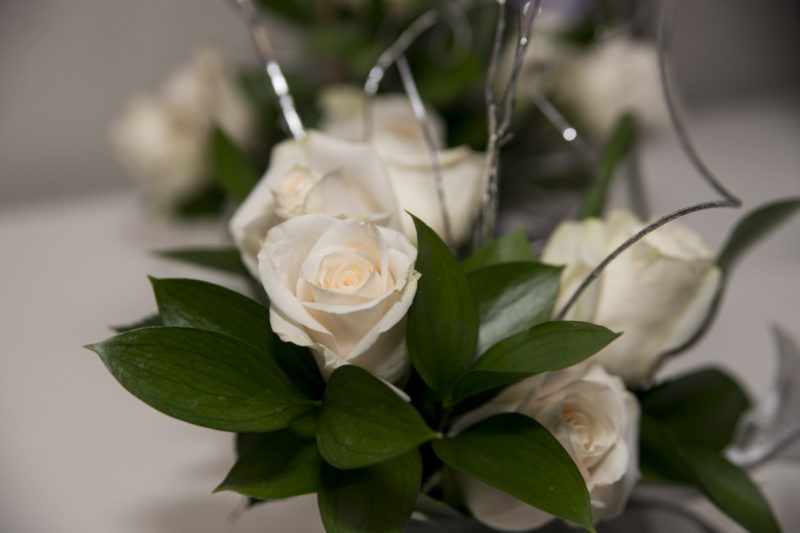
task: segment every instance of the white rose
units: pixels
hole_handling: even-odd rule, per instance
[[[516,412],[535,418],[554,435],[576,463],[585,481],[590,495],[593,523],[609,519],[621,513],[639,476],[638,449],[639,406],[634,396],[627,391],[619,378],[610,375],[597,363],[583,363],[561,371],[542,374],[524,380],[507,388],[487,403],[458,420],[453,429],[460,431],[486,418],[501,413]],[[551,520],[552,516],[474,478],[458,474],[466,505],[478,520],[498,530],[521,531],[536,528]]]
[[[636,41],[624,36],[615,36],[604,41],[591,51],[566,62],[563,68],[558,71],[551,87],[557,99],[571,106],[590,132],[599,135],[608,134],[621,114],[630,110],[646,128],[657,130],[666,128],[669,123],[669,118],[661,88],[656,46],[643,41]]]
[[[593,322],[624,334],[594,356],[610,372],[620,376],[630,385],[639,384],[651,376],[661,359],[661,355],[685,343],[697,330],[709,311],[720,281],[720,271],[715,265],[714,254],[700,236],[674,222],[651,233],[617,257],[588,288],[566,315],[566,319]],[[632,213],[620,210],[612,212],[606,221],[594,218],[579,222],[571,221],[562,223],[551,237],[542,254],[542,262],[566,266],[561,277],[561,287],[556,309],[561,309],[580,283],[603,258],[644,226]]]
[[[322,213],[343,218],[367,218],[380,225],[400,229],[399,214],[396,199],[387,173],[376,152],[368,145],[348,142],[314,131],[309,131],[306,137],[300,140],[288,140],[274,146],[269,167],[259,182],[230,220],[230,230],[236,244],[242,253],[243,261],[254,275],[258,276],[257,256],[262,241],[271,227],[294,216],[311,213]]]
[[[387,169],[402,210],[413,213],[444,238],[444,221],[436,193],[435,176],[428,148],[418,121],[405,95],[380,95],[373,98],[371,113],[372,124],[370,141],[382,159]],[[446,209],[449,216],[454,241],[451,245],[458,246],[467,239],[480,209],[487,176],[484,155],[473,151],[465,146],[443,150],[445,134],[442,119],[429,108],[426,114],[434,143],[442,176]],[[333,87],[321,95],[322,129],[333,135],[350,140],[361,140],[363,131],[363,96],[357,88]],[[412,218],[403,213],[402,224],[404,233],[414,242],[416,236]]]
[[[197,53],[190,63],[172,74],[157,94],[137,97],[112,124],[110,132],[112,145],[120,161],[133,176],[143,181],[152,199],[162,206],[174,205],[201,191],[209,183],[211,176],[210,161],[208,157],[208,142],[212,125],[217,123],[238,145],[245,146],[252,144],[256,131],[254,113],[235,81],[234,73],[217,50],[207,48]]]
[[[401,232],[363,221],[343,220],[323,214],[310,214],[292,218],[272,228],[263,242],[258,257],[260,277],[270,301],[270,317],[272,328],[284,341],[310,347],[325,379],[340,365],[351,364],[364,368],[376,376],[389,382],[396,382],[406,376],[410,367],[405,338],[405,317],[414,297],[419,275],[414,269],[417,250]]]

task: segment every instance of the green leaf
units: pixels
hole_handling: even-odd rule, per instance
[[[740,220],[729,236],[718,257],[717,262],[723,272],[729,272],[738,260],[755,244],[796,212],[800,206],[800,198],[785,199],[761,206],[750,212]]]
[[[694,447],[689,447],[682,450],[683,459],[693,473],[696,484],[715,505],[751,533],[780,533],[780,528],[768,503],[758,488],[745,472],[728,461],[717,451]]]
[[[254,498],[263,499],[277,499],[316,492],[318,485],[322,461],[317,450],[316,442],[313,435],[307,435],[291,426],[282,430],[258,435],[242,452],[239,458],[224,480],[213,492],[232,491]]]
[[[766,500],[745,472],[729,462],[722,455],[721,451],[698,446],[686,445],[678,442],[670,429],[648,416],[643,414],[641,429],[641,450],[640,458],[642,473],[653,478],[689,484],[698,488],[722,511],[752,533],[771,533],[781,531]]]
[[[626,113],[620,117],[601,155],[600,164],[590,187],[586,194],[579,215],[580,219],[600,216],[605,206],[608,188],[614,176],[616,168],[620,162],[629,152],[636,135],[636,122],[632,114]]]
[[[418,243],[418,255],[415,269],[421,273],[415,298],[407,317],[407,344],[412,363],[422,379],[441,398],[445,398],[450,394],[453,384],[470,363],[474,355],[478,336],[478,314],[467,279],[460,264],[435,232],[417,218],[412,215],[416,227]]]
[[[370,467],[352,470],[339,470],[323,462],[321,473],[321,482],[318,494],[318,504],[322,520],[327,533],[403,533],[411,516],[421,484],[422,464],[418,450],[411,450],[405,454]]]
[[[538,373],[562,369],[584,360],[606,346],[619,335],[601,326],[581,322],[557,321],[540,324],[522,333],[513,336],[495,345],[476,361],[475,365],[456,383],[455,394],[456,399],[462,399],[480,392],[512,383]]]
[[[435,441],[433,447],[436,454],[447,465],[501,490],[522,501],[551,514],[573,522],[593,531],[589,495],[583,478],[574,462],[558,441],[536,420],[520,414],[508,413],[489,418],[473,426],[456,436]]]
[[[252,165],[245,155],[219,127],[215,127],[212,136],[212,151],[215,174],[225,192],[239,202],[244,200],[260,178],[260,174]]]
[[[468,273],[479,268],[501,263],[514,262],[534,261],[535,258],[523,227],[512,232],[488,244],[463,262],[463,268]]]
[[[188,248],[184,249],[164,250],[154,252],[159,256],[212,269],[239,275],[249,276],[249,272],[242,262],[240,252],[235,248],[221,248],[217,249],[209,248]]]
[[[281,342],[271,329],[268,309],[259,303],[243,295],[212,283],[188,279],[160,279],[150,278],[164,325],[193,328],[219,332],[247,343],[273,357],[282,370],[307,397],[319,398],[325,385],[314,359],[307,348]]]
[[[184,200],[175,207],[175,212],[181,217],[190,218],[210,216],[219,214],[223,207],[225,200],[225,195],[214,183],[214,185],[201,191],[197,194],[190,197]]]
[[[329,380],[324,396],[318,424],[317,442],[321,455],[329,464],[341,469],[358,468],[378,463],[402,454],[436,436],[412,405],[406,402],[386,384],[361,368],[347,364],[335,370]]]
[[[165,327],[134,330],[87,347],[99,355],[110,371],[123,387],[149,405],[166,414],[193,424],[228,431],[246,432],[255,431],[269,431],[281,429],[316,403],[301,395],[271,357],[241,341],[215,332],[184,328]]]
[[[161,318],[165,326],[188,327],[218,332],[247,343],[260,350],[270,352],[274,342],[267,308],[244,295],[212,283],[190,279],[158,279],[150,277]]]
[[[480,324],[477,354],[481,354],[498,342],[510,336],[524,331],[533,326],[549,319],[559,291],[561,268],[532,262],[512,262],[492,265],[474,270],[468,274],[468,279],[478,310]]]
[[[123,325],[111,326],[111,329],[117,333],[122,333],[136,329],[147,327],[161,326],[164,325],[159,314],[155,314],[146,317],[134,323]]]
[[[643,413],[651,417],[672,433],[676,439],[683,443],[697,445],[721,451],[730,442],[739,419],[750,403],[744,391],[732,378],[719,370],[710,368],[700,370],[663,383],[643,393],[640,398]]]

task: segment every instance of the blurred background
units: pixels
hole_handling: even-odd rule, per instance
[[[255,61],[253,46],[231,2],[220,0],[142,0],[135,2],[108,2],[101,0],[33,0],[25,1],[1,0],[0,5],[0,208],[25,201],[129,186],[128,178],[112,157],[108,141],[108,124],[133,95],[153,90],[175,66],[184,62],[200,45],[217,44],[227,56],[244,63]],[[701,2],[681,2],[674,36],[676,72],[686,103],[693,108],[733,99],[772,95],[800,99],[800,4],[795,0],[766,0],[757,4],[743,0],[705,0]],[[281,56],[291,56],[293,48],[276,23],[274,40]]]

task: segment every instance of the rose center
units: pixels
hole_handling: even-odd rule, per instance
[[[361,288],[376,270],[370,255],[362,252],[354,251],[352,252],[334,252],[327,255],[321,260],[315,283],[318,287],[335,292],[354,293]]]
[[[589,416],[575,404],[567,402],[563,405],[562,412],[565,423],[569,425],[578,438],[586,452],[591,451],[595,444],[595,438],[594,433],[591,428],[591,421]]]

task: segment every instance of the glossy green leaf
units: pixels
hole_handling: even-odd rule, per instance
[[[329,380],[324,396],[318,424],[317,441],[321,456],[330,464],[341,469],[359,468],[381,462],[404,453],[437,436],[427,425],[417,411],[386,384],[361,368],[347,364],[335,370]]]
[[[339,470],[323,462],[321,473],[321,481],[318,493],[318,504],[322,520],[327,533],[402,533],[411,517],[420,487],[422,472],[422,463],[418,450],[413,450],[403,455],[366,468],[351,470]]]
[[[306,411],[316,403],[303,397],[270,356],[246,343],[215,332],[184,328],[165,327],[134,330],[86,347],[97,353],[117,380],[130,392],[149,405],[166,414],[193,424],[222,430],[239,432],[270,431],[283,428],[294,418]]]
[[[239,202],[244,200],[260,178],[260,174],[253,166],[246,156],[219,127],[215,127],[212,136],[212,151],[214,171],[223,189],[234,199]]]
[[[175,213],[179,216],[187,219],[205,217],[218,215],[221,211],[225,202],[225,194],[214,183],[212,185],[187,198],[174,207]]]
[[[584,360],[594,354],[614,340],[619,335],[603,327],[583,322],[557,321],[540,324],[522,333],[513,336],[495,345],[476,361],[475,365],[457,382],[454,395],[458,400],[489,389],[506,385],[538,373],[563,369]]]
[[[579,215],[580,219],[601,216],[606,202],[608,189],[618,165],[629,152],[636,136],[636,122],[632,114],[626,113],[620,117],[614,128],[601,156],[600,163],[591,185],[585,196]]]
[[[313,433],[309,435],[293,426],[281,430],[260,434],[243,449],[237,461],[224,480],[214,492],[229,490],[254,498],[263,499],[277,499],[316,492],[318,485],[322,460],[319,455]]]
[[[468,274],[468,279],[478,310],[480,324],[477,353],[481,354],[498,342],[512,335],[523,332],[533,326],[549,319],[558,294],[561,268],[533,262],[513,262],[492,265],[474,270]]]
[[[261,304],[243,295],[212,283],[188,279],[151,279],[162,320],[166,326],[189,327],[219,332],[245,342],[271,355],[291,381],[308,397],[319,398],[324,387],[324,382],[313,357],[307,348],[281,342],[271,329],[268,309]]]
[[[111,326],[111,329],[117,333],[122,333],[136,329],[147,327],[163,326],[164,325],[159,314],[155,314],[146,317],[134,323],[123,325]]]
[[[488,244],[463,262],[463,268],[468,273],[479,268],[502,263],[515,262],[534,261],[535,258],[525,232],[524,228],[520,228]]]
[[[407,317],[407,343],[412,363],[426,384],[441,398],[445,398],[450,394],[453,384],[473,359],[478,335],[478,318],[477,311],[467,279],[460,264],[435,232],[417,218],[412,216],[416,227],[418,242],[418,255],[415,269],[421,273],[415,298]]]
[[[670,428],[644,414],[641,421],[641,439],[640,460],[642,473],[647,477],[692,485],[698,488],[722,511],[752,533],[772,533],[780,530],[768,503],[746,473],[725,459],[720,451],[705,447],[686,445],[677,440],[678,436]]]
[[[154,252],[159,256],[224,272],[247,276],[249,277],[249,272],[244,265],[242,261],[240,252],[235,248],[188,248],[184,249],[162,250]]]
[[[257,302],[239,293],[211,283],[192,279],[158,279],[150,277],[150,281],[152,285],[161,318],[165,326],[188,327],[218,332],[247,343],[254,347],[262,350],[271,351],[274,339],[270,325],[268,309]]]
[[[696,484],[711,501],[721,510],[752,533],[779,533],[780,528],[768,503],[757,487],[745,472],[728,461],[717,451],[696,447],[689,447],[682,450],[683,459],[693,473]]]
[[[739,419],[750,403],[744,391],[731,377],[719,370],[710,368],[700,370],[665,382],[643,393],[640,398],[643,413],[651,417],[672,433],[680,442],[721,450],[730,442]]]
[[[717,262],[724,272],[730,271],[737,261],[755,244],[795,213],[800,207],[800,198],[785,199],[761,206],[750,212],[739,221],[729,236],[718,257]]]
[[[583,526],[593,531],[589,495],[584,481],[576,465],[558,441],[538,421],[520,414],[510,413],[491,417],[473,426],[456,436],[435,441],[433,447],[436,454],[444,463],[457,470],[476,478],[544,511]]]

